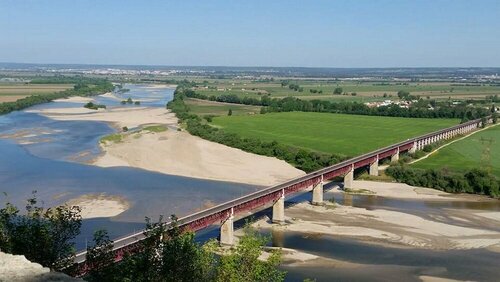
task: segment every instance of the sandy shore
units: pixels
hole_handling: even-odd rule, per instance
[[[71,206],[79,206],[81,209],[81,214],[84,219],[103,217],[112,217],[117,215],[127,210],[131,205],[123,197],[106,195],[104,194],[87,194],[70,200],[65,203]]]
[[[383,209],[367,209],[338,204],[328,203],[324,206],[313,206],[308,203],[301,203],[286,209],[286,213],[288,224],[281,226],[272,225],[268,219],[263,219],[253,224],[259,228],[272,228],[295,232],[322,234],[336,236],[341,236],[396,246],[408,246],[429,249],[437,249],[446,250],[453,249],[496,248],[500,246],[500,233],[497,228],[500,224],[500,212],[486,212],[478,210],[464,209],[443,209],[442,213],[421,215],[412,214],[410,209],[406,212]],[[415,195],[423,188],[409,187],[403,184],[362,181],[355,181],[355,186],[364,187],[368,186],[377,191],[378,195],[392,195],[396,192],[399,198],[416,199]],[[436,197],[435,200],[442,200],[440,195],[425,195],[424,199],[429,200],[429,197]],[[453,196],[447,195],[448,200]],[[463,200],[461,197],[455,200]]]
[[[115,124],[120,128],[126,126],[129,128],[133,128],[145,124],[158,124],[177,125],[177,119],[174,114],[162,108],[140,107],[119,107],[107,109],[95,110],[90,110],[83,108],[69,108],[47,109],[32,111],[39,113],[56,120],[85,120],[109,122]]]
[[[116,107],[96,111],[83,108],[68,108],[46,109],[36,111],[50,118],[58,120],[88,120],[109,122],[121,130],[122,127],[134,128],[152,124],[160,124],[169,127],[169,131],[156,133],[147,131],[123,134],[124,138],[121,142],[102,144],[103,155],[94,160],[93,164],[104,167],[123,166],[129,166],[169,174],[196,178],[234,182],[258,185],[271,185],[305,174],[300,170],[296,169],[284,161],[274,158],[257,155],[199,138],[184,132],[175,131],[178,121],[174,114],[164,108],[148,107]]]
[[[402,183],[398,183],[367,181],[358,181],[354,181],[352,189],[365,189],[371,191],[374,195],[391,198],[405,199],[430,200],[458,200],[457,198],[453,198],[451,194],[441,191],[434,189],[429,188],[415,187]]]
[[[236,182],[259,185],[272,185],[305,174],[285,162],[274,158],[257,155],[199,138],[186,133],[172,130],[167,130],[166,132],[156,133],[144,131],[126,135],[122,142],[103,145],[103,150],[105,154],[97,159],[93,164],[104,167],[115,166],[132,166],[169,174],[198,178]]]
[[[95,100],[91,97],[73,96],[70,97],[53,100],[53,102],[62,102],[79,103],[86,103]],[[106,94],[108,94],[107,92]]]

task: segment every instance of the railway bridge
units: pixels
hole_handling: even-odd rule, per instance
[[[233,233],[233,225],[235,218],[247,216],[252,213],[272,205],[272,221],[276,223],[283,223],[285,219],[285,197],[312,189],[312,204],[319,205],[323,203],[323,185],[330,180],[337,177],[343,177],[344,187],[351,188],[353,183],[354,169],[368,167],[370,175],[378,175],[378,165],[380,160],[389,159],[393,162],[398,161],[400,154],[406,152],[412,153],[422,149],[426,145],[468,133],[475,130],[481,126],[481,120],[473,120],[448,128],[410,139],[349,159],[328,167],[307,174],[277,185],[272,186],[193,214],[183,217],[178,220],[179,227],[188,229],[192,231],[197,231],[216,224],[220,225],[220,244],[230,245],[234,244]],[[124,254],[138,252],[139,242],[146,237],[142,231],[114,240],[113,247],[116,261],[121,260]],[[77,253],[75,262],[84,267],[86,252]],[[491,122],[491,118],[487,118],[487,122]]]

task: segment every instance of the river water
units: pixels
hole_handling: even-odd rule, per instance
[[[37,197],[47,207],[63,203],[68,200],[86,194],[103,193],[122,196],[131,203],[131,208],[119,215],[111,218],[101,218],[84,220],[81,234],[76,241],[78,249],[84,248],[87,241],[91,240],[94,229],[106,227],[112,238],[125,235],[143,228],[145,215],[154,219],[161,215],[167,216],[174,214],[181,216],[202,208],[207,202],[220,203],[257,190],[256,186],[225,182],[195,179],[152,172],[140,169],[124,167],[104,168],[83,163],[97,156],[100,152],[98,141],[102,136],[113,133],[114,129],[104,122],[86,121],[56,121],[28,111],[34,109],[69,107],[82,107],[84,103],[52,102],[30,108],[26,111],[14,112],[0,117],[0,194],[0,206],[7,200],[21,207],[25,206],[23,201],[30,197],[33,190],[37,190]],[[116,95],[121,98],[144,99],[140,106],[163,107],[173,96],[173,88],[152,88],[142,85],[124,85],[131,91]],[[98,96],[96,102],[111,107],[120,105],[120,100]]]

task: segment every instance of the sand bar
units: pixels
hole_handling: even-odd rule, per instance
[[[81,214],[83,219],[95,218],[104,217],[112,217],[117,215],[127,210],[131,206],[123,197],[117,196],[113,196],[102,194],[86,194],[68,201],[65,203],[71,206],[79,206],[81,209]]]
[[[127,135],[122,142],[109,144],[103,146],[104,155],[95,160],[94,164],[102,167],[119,166],[131,166],[159,172],[196,178],[236,182],[259,185],[273,185],[304,174],[301,170],[296,169],[284,161],[269,157],[252,154],[244,151],[202,139],[184,132],[169,130],[161,133],[143,132]]]

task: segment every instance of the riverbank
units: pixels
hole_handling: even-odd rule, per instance
[[[425,188],[412,187],[406,184],[363,181],[354,181],[354,189],[367,189],[375,194],[362,197],[378,197],[399,199],[407,201],[423,201],[427,204],[437,203],[445,201],[450,202],[470,203],[471,208],[444,208],[434,212],[424,214],[412,209],[410,204],[406,209],[384,208],[366,208],[349,205],[352,196],[335,187],[326,194],[342,197],[344,204],[328,200],[324,206],[313,206],[308,203],[300,203],[286,209],[287,223],[281,226],[271,224],[268,219],[261,219],[253,225],[257,228],[279,230],[289,232],[297,232],[315,235],[339,236],[394,247],[406,247],[441,250],[488,248],[493,251],[500,251],[500,210],[486,212],[474,208],[474,204],[486,202],[496,204],[495,200],[477,196],[461,195],[454,195]]]
[[[405,184],[364,181],[354,181],[353,190],[366,189],[365,194],[347,193],[335,186],[325,192],[325,206],[314,206],[304,201],[308,196],[287,200],[289,204],[285,210],[286,222],[282,225],[271,224],[269,217],[265,217],[251,224],[262,233],[272,235],[271,248],[282,248],[283,258],[282,269],[288,272],[287,277],[292,281],[301,281],[307,278],[319,281],[337,280],[342,281],[390,281],[395,279],[406,281],[472,281],[476,279],[490,281],[496,271],[496,262],[500,256],[500,202],[483,196],[450,194],[426,188],[413,187]],[[242,230],[236,230],[236,236],[242,236]]]
[[[183,131],[169,130],[162,132],[153,132],[145,130],[139,132],[123,135],[123,139],[119,142],[100,144],[104,154],[96,159],[93,164],[104,167],[121,166],[132,166],[168,174],[197,178],[235,182],[258,185],[273,185],[304,174],[305,173],[295,168],[284,161],[274,158],[257,155],[199,138]]]
[[[276,184],[304,174],[301,170],[295,168],[284,161],[269,157],[248,153],[241,150],[199,138],[183,131],[177,131],[178,118],[168,109],[156,107],[118,106],[112,108],[96,110],[89,110],[82,107],[50,108],[31,111],[38,113],[55,120],[74,121],[101,121],[111,123],[119,132],[124,127],[131,129],[138,129],[152,124],[165,126],[168,130],[164,132],[153,132],[145,130],[131,133],[121,133],[120,141],[101,143],[102,154],[89,163],[103,167],[129,166],[167,174],[196,178],[266,186]],[[87,101],[73,98],[74,101]]]

